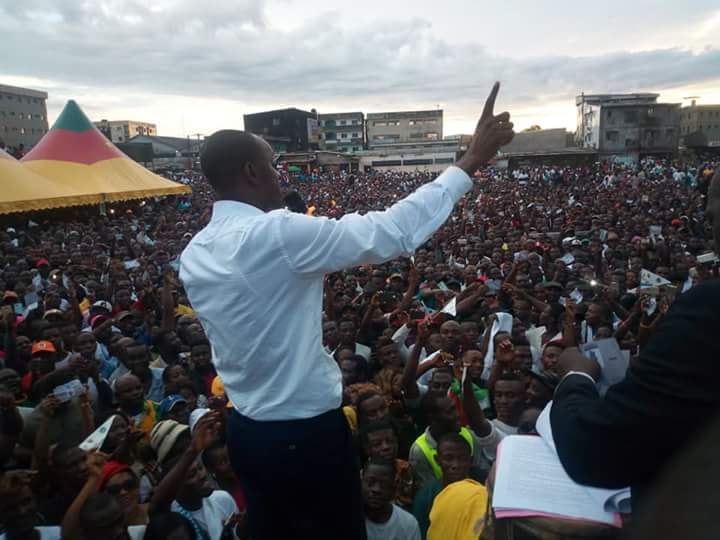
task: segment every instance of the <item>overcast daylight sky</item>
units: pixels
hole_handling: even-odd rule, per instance
[[[445,135],[470,132],[493,80],[503,81],[497,109],[509,110],[518,129],[531,126],[575,128],[574,95],[581,93],[657,91],[665,101],[681,102],[685,96],[701,96],[700,103],[720,103],[720,4],[715,0],[633,0],[580,3],[567,0],[506,0],[500,3],[483,0],[367,0],[348,2],[321,0],[0,0],[0,33],[3,53],[0,62],[0,83],[27,86],[48,91],[49,118],[52,123],[68,99],[76,99],[91,119],[132,119],[157,123],[159,135],[209,134],[220,128],[242,128],[242,114],[291,106],[323,112],[431,109],[439,106],[445,110]]]

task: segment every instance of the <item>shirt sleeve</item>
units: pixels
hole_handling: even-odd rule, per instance
[[[423,186],[415,192],[386,210],[362,215],[354,213],[345,216],[338,220],[314,217],[288,212],[282,213],[274,231],[291,269],[297,273],[313,275],[328,273],[363,264],[378,263],[403,255],[410,255],[428,239],[449,217],[455,204],[472,186],[469,176],[458,167],[450,167],[434,181]]]

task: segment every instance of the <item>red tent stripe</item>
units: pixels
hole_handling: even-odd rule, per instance
[[[89,165],[104,160],[116,158],[128,158],[120,151],[105,137],[97,129],[92,129],[81,132],[55,128],[46,134],[42,141],[27,154],[23,157],[22,161],[47,160],[65,161]]]

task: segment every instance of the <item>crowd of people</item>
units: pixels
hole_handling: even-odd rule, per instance
[[[558,359],[565,348],[614,337],[631,364],[677,296],[713,275],[712,239],[704,218],[707,189],[719,161],[685,162],[646,159],[636,165],[601,163],[580,167],[532,167],[509,172],[489,167],[478,172],[473,190],[459,203],[448,221],[414,256],[325,276],[323,344],[342,370],[343,412],[355,439],[361,474],[368,539],[467,538],[493,534],[488,492],[499,442],[509,434],[535,434],[535,422],[559,383]],[[192,174],[192,196],[118,205],[99,215],[96,207],[8,217],[0,235],[0,465],[0,537],[9,539],[62,538],[222,539],[248,537],[243,484],[230,465],[223,424],[232,405],[213,366],[213,350],[178,278],[179,256],[190,240],[211,218],[213,193],[200,174]],[[330,218],[385,209],[437,176],[426,172],[319,173],[303,180],[284,172],[281,184],[299,210]]]

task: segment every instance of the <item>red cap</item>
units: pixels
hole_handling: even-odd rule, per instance
[[[682,225],[682,221],[680,219],[676,218],[671,221],[671,225],[676,226],[680,226]]]
[[[129,466],[123,463],[116,461],[109,461],[104,464],[101,478],[98,486],[100,490],[103,490],[109,479],[118,474],[122,472],[130,470]]]
[[[36,266],[38,268],[41,266],[49,266],[49,262],[47,259],[43,258],[37,261]]]
[[[51,352],[55,354],[56,350],[52,342],[48,341],[40,341],[33,344],[31,352],[32,356],[33,355],[40,352]]]

